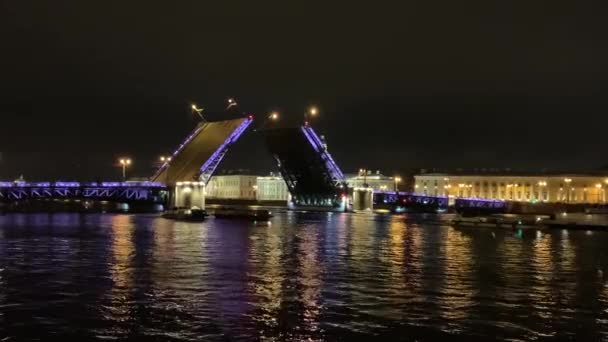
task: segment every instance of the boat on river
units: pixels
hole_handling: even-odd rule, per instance
[[[256,221],[267,221],[273,216],[271,211],[263,209],[236,208],[235,208],[220,207],[220,208],[215,209],[214,214],[215,218],[226,219],[246,219]]]
[[[489,216],[461,217],[454,218],[451,222],[455,227],[469,227],[492,228],[533,229],[539,229],[546,228],[542,217],[538,216],[527,217],[495,215]]]
[[[174,208],[165,212],[161,216],[164,218],[182,221],[191,221],[195,222],[202,221],[208,216],[207,212],[203,209],[197,208]]]

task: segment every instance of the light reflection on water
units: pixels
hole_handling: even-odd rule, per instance
[[[168,340],[321,340],[375,336],[396,339],[434,340],[438,338],[495,339],[526,340],[560,338],[592,340],[604,339],[608,330],[607,246],[608,232],[522,231],[483,229],[459,229],[404,220],[401,216],[356,214],[290,213],[277,214],[271,225],[211,219],[203,223],[187,223],[164,220],[155,216],[54,214],[10,215],[0,217],[0,337],[16,340],[56,337]]]

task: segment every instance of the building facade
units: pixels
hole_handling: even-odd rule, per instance
[[[478,198],[517,201],[577,203],[607,203],[606,191],[608,187],[608,176],[580,175],[569,174],[555,175],[520,175],[516,176],[504,175],[461,175],[428,173],[414,176],[415,180],[414,192],[427,195],[469,198]]]
[[[216,175],[211,178],[206,188],[206,197],[210,198],[231,199],[235,199],[256,200],[257,176],[253,175]]]
[[[373,172],[370,170],[365,170],[361,169],[358,174],[346,174],[347,182],[348,186],[355,189],[364,188],[371,188],[375,192],[394,191],[399,182],[395,183],[395,177],[388,177],[382,174],[378,171]],[[401,180],[398,177],[397,179],[399,181]]]
[[[286,183],[282,177],[271,174],[270,176],[262,177],[257,177],[257,186],[256,199],[259,201],[283,201],[287,202],[289,198],[289,194]]]

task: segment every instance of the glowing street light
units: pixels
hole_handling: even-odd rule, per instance
[[[394,178],[394,189],[396,193],[398,190],[398,183],[400,183],[402,179],[400,178],[402,177],[397,176],[395,177]]]
[[[191,108],[193,112],[195,112],[203,121],[204,119],[202,113],[204,110],[204,108],[200,108],[195,104],[191,104]]]
[[[319,114],[319,110],[314,106],[312,106],[304,113],[305,125],[308,125],[308,122],[310,118],[315,117]]]
[[[238,104],[234,98],[228,98],[227,103],[228,101],[228,104],[226,108],[226,110],[227,110],[234,106],[237,106]]]
[[[260,126],[260,128],[262,128],[266,127],[269,121],[278,121],[280,117],[280,115],[277,111],[273,111],[268,114],[265,119]]]
[[[169,156],[160,156],[160,158],[159,158],[162,163],[170,162],[172,158]]]
[[[127,158],[121,158],[119,161],[119,162],[122,167],[122,174],[123,180],[126,180],[126,168],[132,164],[132,163],[131,159]]]

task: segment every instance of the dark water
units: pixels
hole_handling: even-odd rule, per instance
[[[308,214],[284,213],[273,219],[271,225],[213,220],[200,224],[173,222],[151,216],[48,214],[0,216],[0,339],[15,340],[49,339],[54,336],[96,339],[173,340],[340,340],[376,336],[390,340],[487,340],[496,339],[527,340],[573,339],[590,341],[605,339],[608,332],[608,232],[530,231],[519,232],[485,229],[457,230],[448,226],[408,223],[401,217],[348,214]]]

